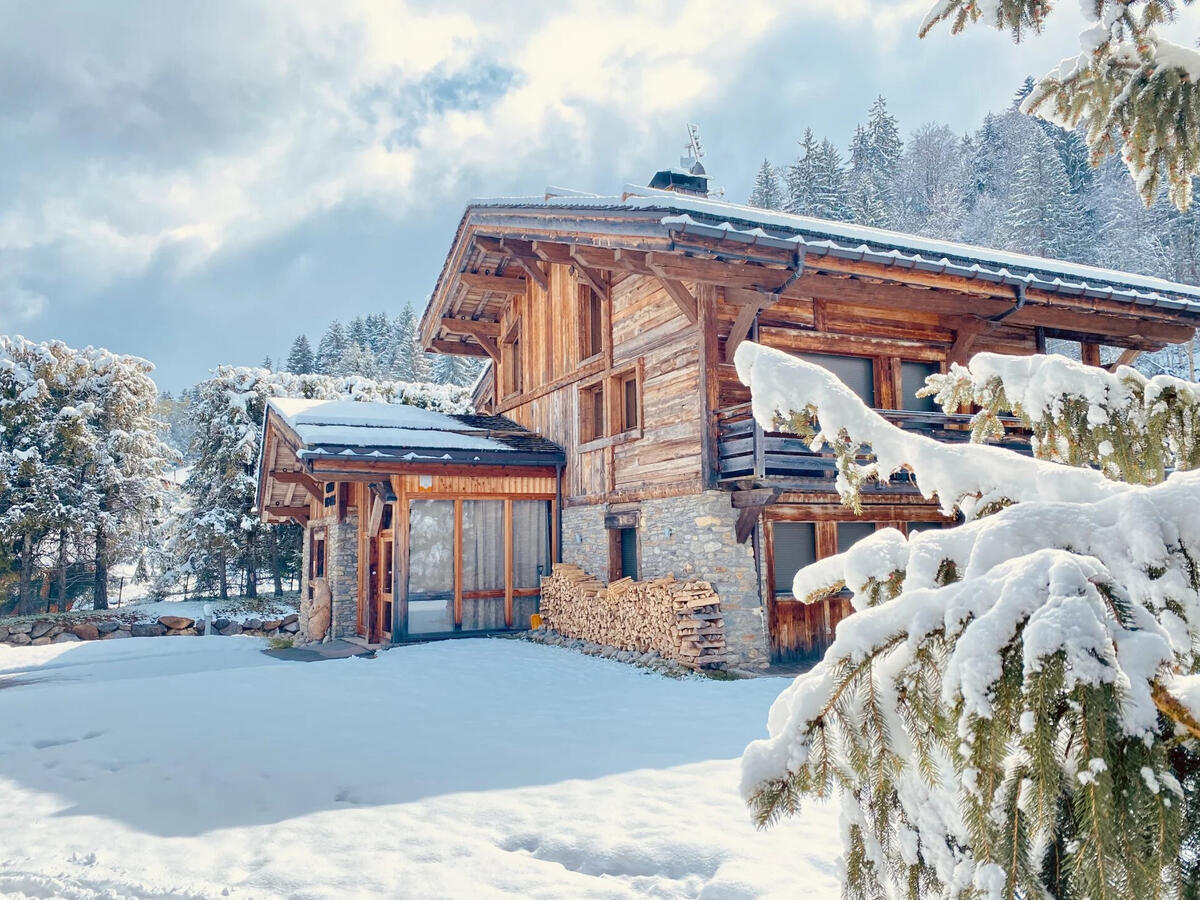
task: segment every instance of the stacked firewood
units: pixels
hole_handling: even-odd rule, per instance
[[[646,581],[624,578],[606,585],[576,566],[559,563],[542,582],[540,612],[547,627],[563,635],[640,653],[652,652],[694,668],[711,667],[725,662],[725,640],[719,598],[709,583],[698,580],[679,582],[672,576]]]

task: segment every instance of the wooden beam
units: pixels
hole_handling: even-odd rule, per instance
[[[459,276],[460,281],[470,289],[509,295],[520,294],[524,293],[526,289],[526,282],[524,278],[516,278],[468,272],[462,272]]]
[[[1100,345],[1093,342],[1081,342],[1081,362],[1086,365],[1099,367],[1101,363],[1100,350]]]
[[[453,317],[442,317],[441,322],[443,329],[455,334],[483,337],[498,338],[499,334],[499,323],[493,321],[465,319]]]
[[[657,268],[652,266],[654,273],[659,279],[667,293],[676,304],[689,323],[694,325],[698,320],[698,305],[695,298],[682,282],[667,275]]]
[[[264,507],[263,514],[280,519],[295,519],[303,523],[307,522],[309,515],[309,506],[307,505],[279,506],[272,506]]]
[[[971,349],[977,338],[985,332],[991,324],[988,320],[975,317],[970,317],[961,321],[955,331],[955,339],[947,354],[947,363],[967,364],[971,353]]]
[[[323,499],[323,490],[320,484],[311,475],[301,470],[272,470],[268,472],[268,477],[282,484],[297,485],[303,488],[316,499]]]
[[[1116,360],[1105,367],[1110,371],[1114,371],[1118,366],[1131,366],[1141,354],[1142,350],[1132,349],[1124,349]]]
[[[464,342],[435,339],[430,342],[430,349],[453,355],[465,355],[481,357],[491,355],[482,345]]]
[[[572,249],[571,257],[574,268],[579,277],[601,298],[607,297],[607,287],[600,275],[589,268]]]
[[[735,536],[739,544],[745,543],[753,533],[759,518],[765,509],[777,501],[782,492],[781,488],[773,487],[734,492],[731,499],[734,508],[740,509],[735,525]]]
[[[568,265],[574,262],[571,255],[571,247],[564,244],[536,240],[531,243],[531,251],[536,258],[552,263]]]
[[[543,291],[549,291],[549,284],[547,276],[541,268],[540,264],[535,261],[521,256],[511,255],[511,257],[517,265],[525,271],[529,278],[533,280]]]
[[[772,306],[779,301],[779,295],[756,291],[745,291],[737,289],[728,289],[725,296],[730,302],[738,304],[740,308],[726,340],[725,353],[725,360],[728,364],[733,362],[735,352],[740,344],[749,334],[759,312]]]

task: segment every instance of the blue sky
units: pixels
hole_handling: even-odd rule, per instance
[[[611,193],[679,157],[689,120],[701,125],[708,169],[731,200],[744,200],[760,159],[788,162],[806,125],[844,145],[873,98],[882,92],[907,133],[928,120],[944,121],[959,131],[975,127],[987,110],[1003,108],[1026,74],[1039,74],[1078,49],[1078,4],[1062,2],[1045,34],[1013,47],[1007,35],[980,28],[952,38],[944,28],[920,42],[915,31],[931,0],[784,0],[778,3],[601,3],[561,4],[396,2],[33,3],[0,0],[0,271],[0,331],[105,346],[154,360],[160,386],[173,390],[199,380],[217,363],[250,364],[282,353],[300,331],[315,341],[330,318],[425,303],[465,203],[473,196],[540,194],[547,183]],[[1178,28],[1195,40],[1200,11],[1190,10]]]

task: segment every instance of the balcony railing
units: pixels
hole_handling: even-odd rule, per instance
[[[721,481],[748,479],[785,479],[798,487],[816,490],[835,490],[836,466],[834,455],[827,451],[814,453],[803,438],[793,434],[765,431],[754,421],[749,402],[717,410],[719,475]],[[901,410],[876,410],[880,415],[902,429],[921,433],[947,443],[969,443],[971,416]],[[1004,418],[1005,427],[1016,431],[999,444],[1024,454],[1030,454],[1028,437],[1021,432],[1018,420]],[[912,492],[916,490],[907,473],[900,473],[886,484],[872,483],[863,487],[866,492],[891,491]]]

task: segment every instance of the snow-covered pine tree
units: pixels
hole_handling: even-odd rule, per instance
[[[379,366],[383,366],[388,358],[393,335],[392,326],[385,313],[381,312],[367,315],[365,319],[366,341],[366,346],[375,357]]]
[[[1092,234],[1082,205],[1074,194],[1061,159],[1053,143],[1043,131],[1035,130],[1016,170],[1004,224],[1005,248],[1040,256],[1070,260],[1090,259]]]
[[[778,210],[782,209],[784,205],[784,195],[778,174],[768,159],[764,158],[756,176],[753,190],[748,200],[749,205],[765,209]]]
[[[412,307],[406,304],[393,322],[391,344],[388,352],[386,369],[390,378],[405,381],[417,381],[413,359],[416,353],[416,322]]]
[[[315,371],[315,358],[310,344],[306,336],[302,334],[295,338],[290,349],[285,366],[286,371],[296,374],[307,374]]]
[[[369,346],[370,337],[366,319],[362,316],[357,316],[350,321],[346,329],[346,333],[347,339],[350,344],[357,344],[364,347]]]
[[[819,152],[819,145],[810,127],[806,129],[801,144],[801,151],[795,162],[787,168],[784,179],[787,193],[784,209],[790,213],[802,215],[812,215],[815,204],[812,189],[814,175],[815,159]]]
[[[367,378],[374,379],[380,376],[380,368],[375,355],[367,345],[353,341],[346,349],[342,356],[338,370],[341,374],[352,375],[357,375]]]
[[[879,95],[871,106],[866,125],[857,128],[851,144],[850,170],[848,176],[849,208],[852,221],[877,227],[890,227],[895,221],[895,196],[903,147],[896,118],[887,111],[885,99]]]
[[[435,357],[433,365],[433,381],[438,384],[462,386],[469,387],[478,375],[479,367],[471,361],[465,357],[447,354],[440,354]]]
[[[1182,211],[1191,204],[1193,178],[1200,173],[1200,51],[1165,40],[1155,29],[1192,0],[1086,0],[1080,5],[1088,24],[1081,36],[1081,53],[1044,77],[1022,104],[1023,111],[1039,115],[1069,130],[1082,125],[1094,161],[1120,147],[1121,155],[1145,204],[1155,201],[1160,184],[1165,178],[1171,201]],[[1046,0],[936,0],[919,31],[923,37],[939,22],[948,21],[956,34],[968,24],[985,18],[994,27],[1010,30],[1017,41],[1027,30],[1039,31],[1052,5]]]
[[[967,519],[960,527],[905,536],[893,529],[879,530],[847,551],[799,571],[794,595],[811,601],[847,589],[856,612],[842,621],[825,659],[786,690],[771,710],[768,738],[750,745],[743,758],[743,791],[761,825],[796,812],[805,800],[837,794],[843,807],[844,895],[853,898],[896,896],[1073,898],[1193,897],[1200,873],[1200,574],[1194,561],[1200,557],[1200,471],[1179,471],[1152,487],[1114,479],[1113,456],[1103,445],[1119,427],[1122,445],[1165,446],[1177,466],[1194,452],[1192,437],[1175,447],[1148,394],[1165,386],[1050,358],[980,358],[942,382],[943,400],[958,402],[964,382],[991,405],[1019,409],[1043,430],[1038,452],[1061,455],[1061,444],[1079,440],[1079,461],[1102,463],[1107,472],[1052,462],[989,445],[947,445],[882,420],[827,370],[747,341],[735,355],[739,376],[751,389],[755,417],[764,427],[792,429],[835,451],[843,501],[855,507],[863,481],[907,469],[923,494]],[[1187,384],[1173,402],[1193,415],[1198,387]],[[1096,404],[1093,428],[1078,417]],[[1120,473],[1147,474],[1140,461]]]
[[[807,214],[828,220],[843,221],[850,218],[849,197],[846,173],[840,153],[830,140],[824,139],[811,159],[810,172],[811,178],[808,188],[811,206]]]
[[[899,207],[896,214],[896,224],[904,230],[919,234],[926,234],[943,239],[957,237],[961,228],[961,217],[965,212],[963,197],[971,191],[963,166],[963,142],[947,126],[927,124],[918,129],[905,145],[898,175]]]
[[[344,355],[349,345],[345,330],[339,321],[335,319],[330,324],[319,343],[314,362],[314,368],[317,373],[328,375],[336,375],[341,374],[340,366]]]

